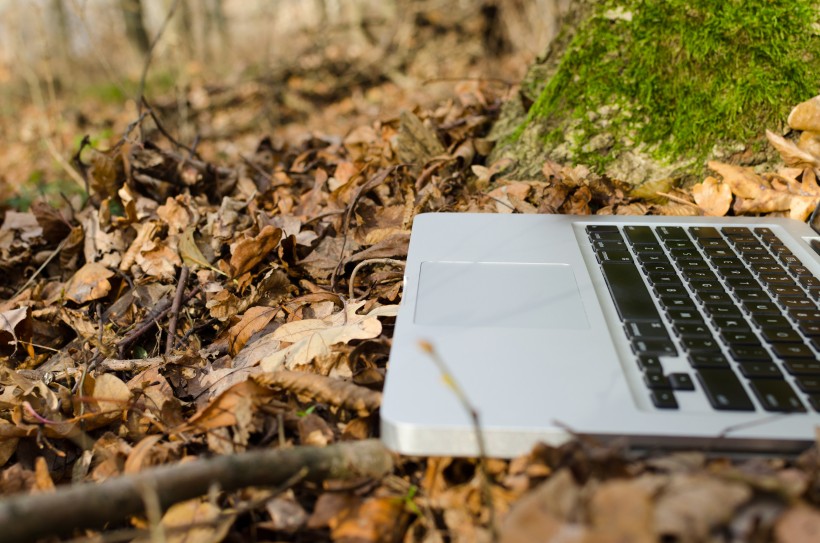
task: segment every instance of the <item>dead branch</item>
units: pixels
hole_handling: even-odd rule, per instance
[[[177,288],[171,309],[171,318],[169,324],[165,353],[170,356],[174,348],[177,324],[178,318],[187,281],[189,272],[188,266],[183,265],[180,272]]]
[[[117,345],[117,353],[122,357],[128,347],[136,341],[156,325],[160,319],[164,318],[171,310],[172,302],[170,298],[163,298],[157,305],[136,328],[132,329]],[[200,286],[196,286],[189,294],[185,294],[182,305],[199,293]]]
[[[102,360],[96,365],[99,372],[122,371],[140,371],[154,367],[169,364],[175,364],[184,358],[184,355],[172,355],[170,356],[164,356],[152,357],[141,359],[114,359],[110,358]]]
[[[281,370],[275,372],[258,375],[252,378],[258,383],[264,386],[282,388],[295,394],[307,396],[313,400],[359,412],[373,412],[379,408],[381,401],[381,393],[355,384],[354,383],[316,374]]]
[[[160,507],[164,509],[175,503],[206,494],[215,485],[224,492],[251,486],[279,485],[301,470],[306,470],[305,480],[345,479],[363,477],[380,478],[393,471],[393,458],[378,440],[365,440],[323,447],[299,447],[283,450],[261,450],[172,465],[146,470],[138,474],[113,478],[99,484],[87,483],[61,488],[52,493],[13,496],[0,503],[0,542],[31,541],[49,535],[63,534],[80,529],[96,527],[144,512],[143,489],[150,488],[155,494]]]

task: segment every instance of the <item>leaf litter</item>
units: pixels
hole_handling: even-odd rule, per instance
[[[294,143],[261,138],[252,157],[226,166],[182,153],[171,141],[141,142],[127,134],[111,151],[88,149],[85,175],[91,192],[88,202],[38,203],[28,212],[6,211],[0,231],[0,352],[4,364],[0,375],[0,494],[33,492],[72,482],[97,481],[199,456],[231,454],[255,448],[318,445],[375,436],[392,325],[401,296],[401,275],[394,263],[406,256],[413,216],[424,211],[531,213],[789,216],[804,221],[820,201],[818,129],[807,123],[817,116],[818,98],[796,107],[790,137],[766,132],[784,162],[775,172],[718,162],[708,164],[716,174],[688,188],[658,183],[655,191],[637,195],[619,180],[596,177],[584,167],[546,162],[536,179],[504,179],[507,162],[488,164],[487,132],[508,92],[488,81],[457,84],[451,101],[354,128],[342,139],[316,135]],[[732,460],[695,453],[658,453],[635,459],[622,449],[579,438],[559,447],[537,446],[527,455],[508,461],[487,459],[481,471],[475,459],[402,458],[393,476],[351,484],[294,482],[288,489],[251,488],[175,504],[159,518],[131,517],[128,524],[147,534],[159,524],[171,534],[167,539],[217,541],[256,532],[281,540],[388,541],[490,541],[497,527],[501,542],[532,541],[816,541],[820,533],[817,446],[795,459]],[[498,527],[488,509],[482,472],[487,473]]]

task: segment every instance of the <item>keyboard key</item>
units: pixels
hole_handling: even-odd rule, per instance
[[[732,345],[760,345],[760,342],[756,335],[749,330],[748,332],[722,331],[719,335],[723,342]]]
[[[615,250],[626,251],[627,249],[625,242],[617,240],[607,240],[603,241],[596,241],[592,243],[593,250],[597,252],[604,251],[611,251]]]
[[[663,369],[662,365],[658,356],[652,355],[644,355],[638,357],[638,366],[643,372],[656,373],[663,373]]]
[[[721,331],[738,332],[746,332],[751,333],[751,328],[744,319],[740,318],[726,317],[716,317],[712,319],[713,325]]]
[[[717,281],[708,281],[696,280],[689,283],[689,284],[692,289],[697,292],[725,292],[725,289],[722,284]]]
[[[772,349],[775,355],[782,359],[797,359],[801,358],[814,359],[815,355],[807,345],[803,343],[772,343]]]
[[[732,306],[724,305],[705,306],[706,311],[710,316],[711,318],[720,317],[727,317],[739,319],[742,319],[742,314],[739,309],[733,305]]]
[[[783,298],[781,301],[779,298],[779,304],[788,309],[815,309],[816,307],[814,301],[809,299],[803,298]]]
[[[765,410],[779,412],[805,412],[806,408],[799,399],[789,383],[784,380],[754,380],[750,382],[752,389]]]
[[[660,373],[644,373],[644,381],[647,387],[654,390],[667,390],[673,388],[667,376]]]
[[[628,241],[633,245],[644,244],[657,244],[658,240],[649,226],[624,226],[623,232]]]
[[[791,318],[801,323],[804,322],[820,322],[820,311],[816,310],[793,309],[788,311]]]
[[[732,345],[734,346],[730,346],[729,353],[732,358],[737,361],[744,362],[767,361],[771,361],[771,357],[766,350],[759,346]]]
[[[813,288],[820,287],[820,281],[817,277],[811,276],[802,276],[798,278],[798,282],[805,288]]]
[[[741,302],[771,302],[771,298],[765,291],[761,290],[745,290],[741,291],[737,291],[735,294]]]
[[[606,231],[599,231],[589,232],[589,237],[592,242],[598,241],[613,240],[618,240],[623,241],[621,234],[616,230]]]
[[[802,297],[806,295],[803,290],[795,286],[773,285],[769,289],[770,292],[779,299],[783,298],[796,297]]]
[[[689,353],[688,358],[690,366],[697,369],[706,368],[730,368],[730,364],[723,354],[713,353],[696,353]]]
[[[650,398],[654,406],[660,409],[678,409],[678,404],[672,390],[652,390],[650,394]]]
[[[754,405],[742,385],[739,379],[731,369],[703,368],[696,371],[697,378],[705,392],[708,400],[714,409],[723,410],[754,411]]]
[[[751,318],[758,327],[765,328],[785,328],[789,329],[792,328],[792,324],[787,319],[781,315],[758,315],[752,314]]]
[[[644,322],[640,321],[635,322],[629,321],[625,323],[625,327],[627,334],[630,338],[653,338],[664,339],[669,337],[668,333],[664,324],[660,320]]]
[[[700,264],[703,269],[709,269],[703,260],[703,256],[695,249],[674,249],[670,251],[670,256],[679,264],[677,265],[683,268],[693,266],[696,264]],[[693,269],[700,269],[698,268],[690,268]]]
[[[628,321],[633,320],[640,320],[655,321],[660,320],[660,316],[652,298],[638,270],[633,263],[606,261],[601,264],[601,269],[608,285],[614,303],[622,320]]]
[[[798,324],[798,327],[803,334],[810,337],[816,337],[820,336],[820,323],[812,322],[803,322]]]
[[[672,373],[667,376],[673,390],[691,391],[695,389],[694,383],[688,373]]]
[[[684,350],[691,352],[713,352],[720,353],[720,344],[713,338],[689,337],[683,337],[681,340],[681,344]]]
[[[820,377],[804,376],[800,376],[795,379],[795,382],[800,390],[807,393],[820,393]]]
[[[618,262],[623,262],[632,263],[633,259],[632,255],[628,251],[622,250],[604,250],[596,253],[599,262],[613,261]]]
[[[666,356],[673,356],[677,354],[677,350],[675,346],[670,340],[656,339],[650,339],[636,338],[632,340],[632,348],[635,353],[639,355],[646,354],[652,354]]]
[[[777,379],[782,378],[782,373],[778,367],[773,362],[748,362],[739,365],[740,371],[743,376],[749,379]]]
[[[677,270],[670,263],[666,262],[647,262],[641,261],[643,269],[647,273],[664,274],[677,275]]]
[[[741,302],[742,307],[748,312],[756,316],[759,315],[772,315],[776,316],[782,314],[780,308],[772,302],[760,302],[755,301],[751,302]]]
[[[792,328],[781,328],[783,329],[763,327],[765,328],[761,328],[761,335],[765,341],[772,343],[776,342],[781,343],[791,343],[798,342],[802,340],[801,336]]]
[[[738,292],[742,291],[751,290],[757,290],[761,288],[759,283],[754,279],[750,277],[749,278],[737,277],[732,277],[725,280],[728,287],[734,291]]]
[[[587,225],[586,228],[587,233],[604,232],[618,232],[618,228],[617,225]]]
[[[701,292],[696,295],[697,300],[706,305],[729,305],[734,306],[734,301],[732,297],[725,292]]]
[[[689,239],[683,227],[679,227],[661,226],[656,228],[656,232],[658,236],[661,239],[665,241],[668,240],[687,240]]]
[[[695,309],[683,309],[667,308],[666,313],[670,320],[675,324],[684,323],[704,323],[703,318],[699,312]]]
[[[736,238],[739,236],[744,236],[748,237],[752,235],[751,229],[744,227],[725,227],[721,229],[721,230],[724,235],[730,238]]]
[[[661,298],[683,298],[690,299],[690,293],[681,285],[657,285],[653,287],[655,291]]]
[[[673,326],[675,332],[678,336],[685,337],[691,337],[712,338],[712,331],[702,322],[699,323],[675,323]]]
[[[785,360],[783,363],[783,367],[791,374],[797,376],[820,376],[820,363],[803,360]]]
[[[720,233],[715,227],[694,227],[689,229],[690,233],[697,239],[723,239]]]
[[[777,285],[792,286],[795,284],[792,278],[785,274],[775,274],[767,273],[765,274],[760,274],[758,277],[761,282],[766,285]]]

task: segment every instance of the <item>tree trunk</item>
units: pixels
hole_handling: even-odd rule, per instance
[[[120,0],[120,6],[124,19],[126,30],[126,34],[129,40],[143,56],[148,54],[150,47],[150,41],[144,25],[143,13],[143,9],[141,0]]]
[[[815,95],[820,87],[820,72],[813,68],[820,63],[820,34],[811,29],[818,19],[818,6],[811,0],[758,0],[719,2],[704,0],[623,0],[617,5],[599,0],[577,0],[566,14],[559,34],[542,57],[531,66],[517,98],[507,103],[492,136],[498,143],[491,159],[512,158],[516,165],[511,174],[518,177],[537,176],[546,160],[588,166],[593,173],[637,185],[650,181],[666,180],[673,182],[702,179],[708,158],[752,166],[772,159],[774,155],[765,142],[765,128],[786,134],[786,117],[791,106]]]

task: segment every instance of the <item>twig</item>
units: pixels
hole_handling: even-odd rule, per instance
[[[171,316],[167,336],[165,354],[170,355],[174,348],[177,324],[183,295],[188,278],[189,270],[188,266],[183,265],[180,272],[177,288],[171,309]]]
[[[143,67],[139,83],[137,104],[139,116],[142,116],[143,100],[147,76],[153,55],[154,49],[162,36],[169,22],[176,10],[179,4],[179,0],[174,0],[173,4],[171,5],[161,26],[149,47]],[[144,134],[142,130],[142,126],[140,123],[140,140],[144,139]]]
[[[58,246],[49,256],[38,269],[37,269],[23,286],[19,288],[11,298],[12,299],[16,298],[20,294],[31,284],[42,271],[53,259],[57,255],[58,255],[68,241],[68,236],[62,240]]]
[[[67,533],[79,529],[97,527],[145,511],[140,489],[153,486],[158,503],[163,510],[172,504],[206,494],[214,483],[226,492],[251,486],[280,485],[304,468],[306,480],[345,479],[364,477],[379,479],[393,471],[393,457],[378,440],[363,440],[324,447],[297,447],[290,449],[260,450],[165,466],[107,480],[101,483],[88,483],[59,488],[54,492],[6,497],[0,504],[0,542],[17,541],[33,541],[43,537]]]
[[[171,309],[172,301],[168,298],[164,298],[157,305],[136,328],[132,329],[124,338],[117,343],[117,351],[120,357],[123,357],[125,350],[133,343],[153,327],[161,319],[166,316]],[[201,287],[197,285],[193,291],[184,296],[183,304],[198,294]]]
[[[665,197],[670,200],[677,203],[681,204],[686,205],[700,209],[698,205],[692,202],[690,202],[682,198],[676,196],[672,194],[660,191],[656,191],[656,194],[660,196]]]
[[[346,248],[347,236],[350,220],[360,197],[365,193],[384,182],[390,174],[397,169],[397,165],[392,167],[383,169],[371,178],[360,187],[347,209],[342,228],[342,245],[339,258],[339,261],[332,274],[330,288],[331,292],[335,292],[335,287],[338,275],[344,264],[344,253]]]
[[[498,531],[493,500],[490,488],[490,479],[486,467],[487,461],[486,448],[478,411],[475,409],[441,357],[430,343],[426,341],[421,341],[418,346],[427,354],[428,354],[439,370],[445,383],[452,391],[465,410],[471,418],[479,451],[479,466],[482,477],[482,490],[483,498],[488,508],[490,529],[493,541],[498,541]]]
[[[97,369],[102,372],[115,371],[140,371],[162,365],[171,364],[175,364],[185,357],[182,355],[174,355],[170,356],[162,356],[139,359],[118,359],[108,358],[101,361],[97,364]]]
[[[354,300],[354,289],[355,279],[358,272],[363,266],[371,264],[389,264],[402,267],[406,264],[404,261],[388,258],[375,258],[362,261],[355,266],[351,274],[351,277],[349,281],[349,299]]]
[[[153,107],[148,102],[146,98],[141,96],[142,103],[147,109],[148,113],[154,122],[157,128],[163,136],[164,136],[175,146],[186,150],[189,154],[189,156],[193,158],[198,156],[195,150],[178,141],[166,130],[156,114]]]
[[[264,386],[282,388],[295,394],[308,396],[313,400],[354,411],[363,412],[375,412],[381,404],[381,393],[369,389],[350,382],[317,374],[281,370],[252,377],[255,381]]]

